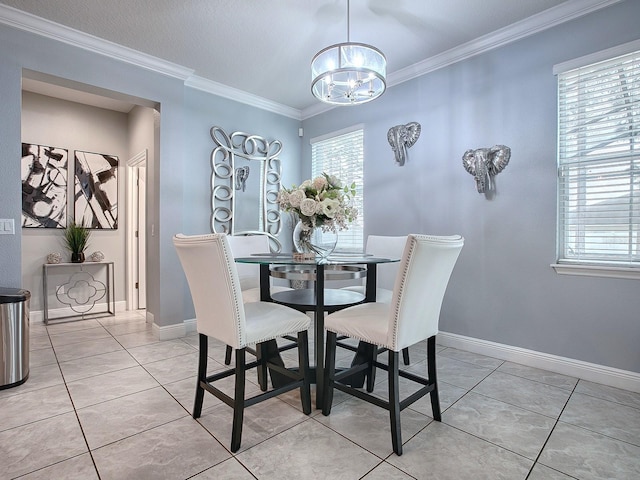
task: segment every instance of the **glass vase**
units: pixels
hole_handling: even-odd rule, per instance
[[[298,221],[293,232],[293,244],[296,253],[300,254],[304,259],[313,260],[318,258],[325,259],[335,250],[338,238],[337,234],[329,232],[323,233],[321,228],[310,228],[304,225],[302,221]]]

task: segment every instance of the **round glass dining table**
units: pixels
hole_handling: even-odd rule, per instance
[[[315,320],[314,339],[316,398],[316,406],[320,409],[323,396],[324,384],[324,315],[359,303],[376,301],[376,273],[378,264],[396,262],[400,259],[384,258],[363,254],[336,254],[324,259],[306,260],[296,258],[292,255],[266,253],[235,258],[236,263],[255,264],[260,265],[260,291],[261,301],[269,301],[279,303],[304,312],[313,311]],[[313,288],[298,288],[270,294],[270,277],[294,281],[313,282]],[[359,278],[366,278],[364,293],[341,289],[325,288],[325,282],[335,280],[351,280]],[[277,344],[273,340],[267,348],[270,360],[279,355]],[[271,372],[272,383],[276,384],[280,380]],[[266,385],[266,379],[260,379],[262,385]],[[281,359],[275,363],[284,364]]]

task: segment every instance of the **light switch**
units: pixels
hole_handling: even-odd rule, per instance
[[[0,234],[7,234],[11,235],[15,234],[14,219],[0,219]]]

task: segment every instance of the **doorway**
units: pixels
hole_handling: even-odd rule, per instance
[[[128,221],[127,230],[127,310],[133,310],[146,309],[146,200],[146,181],[147,149],[145,149],[127,161],[127,217]]]

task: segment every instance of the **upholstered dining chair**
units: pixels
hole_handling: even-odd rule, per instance
[[[269,240],[268,235],[256,234],[254,235],[231,235],[227,236],[228,241],[234,257],[248,257],[254,254],[266,253],[270,252]],[[248,303],[260,301],[260,274],[259,265],[255,264],[235,264],[239,275],[243,302]],[[225,355],[225,364],[229,365],[231,362],[233,351],[232,347],[227,344]],[[286,290],[290,290],[290,288],[283,286],[272,285],[270,288],[271,293],[274,293]]]
[[[390,236],[368,235],[365,250],[366,253],[377,257],[386,258],[401,258],[407,240],[407,236]],[[383,303],[391,303],[394,285],[400,263],[387,263],[377,265],[376,286],[376,301]],[[356,285],[343,288],[365,294],[365,287],[362,285]],[[402,350],[403,360],[405,365],[410,365],[409,349],[407,348]]]
[[[195,309],[197,330],[199,334],[199,352],[198,375],[193,414],[193,418],[200,418],[205,390],[233,408],[231,451],[235,452],[240,448],[244,413],[244,408],[296,388],[300,388],[303,412],[308,415],[311,410],[308,341],[309,318],[304,314],[285,306],[269,302],[243,303],[239,276],[226,234],[186,236],[179,234],[174,237],[173,241],[186,276]],[[267,341],[281,336],[297,334],[299,361],[298,372],[268,362],[267,354],[262,354],[260,359],[247,363],[245,357],[247,345],[256,344],[256,350],[260,350]],[[292,379],[291,383],[245,399],[245,372],[254,366],[262,369],[266,377],[266,369],[270,368]],[[209,336],[216,339],[235,349],[235,367],[212,375],[207,375],[208,345]],[[233,399],[215,386],[214,382],[235,374],[235,385]]]
[[[436,370],[435,340],[438,328],[441,307],[448,282],[464,242],[462,236],[435,236],[410,234],[403,252],[390,303],[375,302],[356,305],[328,315],[324,322],[327,333],[324,404],[323,415],[330,415],[334,388],[389,410],[393,451],[398,455],[402,454],[400,411],[428,393],[430,394],[433,418],[437,421],[441,420]],[[337,335],[351,337],[388,350],[388,365],[378,363],[372,355],[368,362],[339,372],[335,370],[336,341]],[[370,371],[377,367],[388,371],[389,397],[386,401],[348,385],[348,378],[364,370]],[[399,369],[399,354],[400,350],[427,339],[427,378]],[[419,390],[401,401],[399,390],[399,375],[422,385]]]

